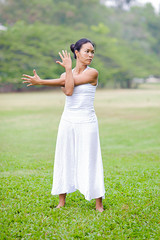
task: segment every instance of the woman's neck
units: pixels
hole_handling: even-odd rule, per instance
[[[85,65],[77,61],[76,64],[76,65],[74,69],[74,71],[78,74],[82,73],[87,67],[87,65]]]

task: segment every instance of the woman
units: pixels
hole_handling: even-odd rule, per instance
[[[94,55],[94,45],[90,40],[83,38],[70,46],[76,60],[76,67],[72,70],[72,61],[69,53],[63,50],[62,53],[59,53],[61,60],[56,62],[65,68],[65,73],[63,73],[59,79],[45,80],[41,80],[34,69],[34,76],[24,75],[23,81],[29,85],[26,86],[38,85],[61,86],[63,91],[66,95],[66,100],[64,109],[59,126],[56,146],[53,179],[52,195],[59,195],[59,203],[57,208],[63,207],[65,204],[66,194],[79,190],[84,195],[86,200],[96,199],[96,210],[102,213],[103,209],[102,198],[104,198],[105,191],[104,186],[103,167],[100,147],[98,125],[93,103],[96,89],[98,82],[98,72],[93,68],[88,67],[92,62]]]

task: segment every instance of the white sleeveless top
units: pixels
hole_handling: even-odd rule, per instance
[[[97,85],[95,86],[89,83],[85,83],[87,84],[82,84],[74,87],[74,88],[72,96],[66,96],[65,109],[72,110],[81,110],[94,111],[94,103],[95,93]],[[87,68],[83,71],[85,71],[90,68],[87,65]],[[73,68],[72,72],[74,70]]]
[[[87,84],[82,84],[74,87],[73,94],[70,96],[66,96],[65,106],[64,109],[63,116],[62,114],[63,119],[73,122],[88,122],[95,121],[96,119],[96,117],[94,107],[94,101],[97,84],[96,87],[89,83],[85,83]],[[85,71],[90,68],[88,67],[83,71]]]
[[[80,85],[74,87],[74,90],[72,96],[66,96],[65,109],[68,110],[72,110],[70,111],[77,110],[81,110],[94,111],[94,100],[95,96],[96,86],[94,86],[89,83]]]

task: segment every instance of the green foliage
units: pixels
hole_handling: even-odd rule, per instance
[[[91,25],[91,30],[92,30],[96,33],[105,34],[109,33],[109,28],[102,23],[98,23],[100,24],[97,26],[93,25],[92,27]]]
[[[36,93],[1,94],[0,99],[1,131],[0,158],[1,171],[0,176],[1,186],[0,190],[1,210],[1,220],[0,231],[1,239],[63,239],[67,240],[78,239],[100,239],[115,240],[134,239],[138,240],[147,239],[159,239],[160,228],[159,223],[159,170],[160,140],[159,136],[160,126],[160,100],[159,96],[160,90],[101,90],[96,92],[95,106],[99,122],[100,136],[104,169],[106,197],[103,201],[105,210],[102,214],[95,211],[95,200],[88,202],[79,191],[67,195],[66,206],[61,209],[54,208],[58,203],[58,196],[51,196],[52,179],[55,145],[58,125],[65,98],[64,94],[56,91]]]
[[[96,68],[99,72],[99,83],[100,87],[107,86],[121,87],[125,88],[132,87],[131,79],[135,77],[144,78],[150,75],[154,75],[159,76],[160,54],[159,50],[160,36],[159,22],[160,17],[154,13],[153,8],[149,5],[143,8],[137,7],[131,8],[131,10],[126,12],[122,10],[110,9],[100,4],[98,0],[84,0],[78,1],[74,0],[64,1],[50,0],[44,1],[40,0],[26,1],[16,1],[8,0],[6,5],[0,2],[0,12],[1,16],[0,21],[8,26],[7,32],[0,32],[0,83],[15,83],[19,85],[22,73],[32,74],[32,69],[36,69],[41,78],[57,78],[65,70],[61,67],[56,65],[55,61],[58,57],[58,52],[64,49],[69,50],[70,44],[83,37],[91,38],[92,41],[96,43],[96,54],[92,66]]]

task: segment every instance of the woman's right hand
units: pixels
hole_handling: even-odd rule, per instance
[[[30,75],[23,74],[24,77],[21,79],[26,80],[22,82],[24,83],[30,83],[26,86],[28,87],[29,86],[36,85],[40,85],[41,81],[40,77],[38,76],[35,69],[33,70],[34,76],[30,76]]]
[[[57,61],[55,62],[59,64],[67,70],[68,69],[72,69],[72,62],[71,58],[70,53],[68,53],[66,49],[65,52],[63,49],[62,51],[62,55],[59,51],[59,55],[62,61],[63,62]]]

